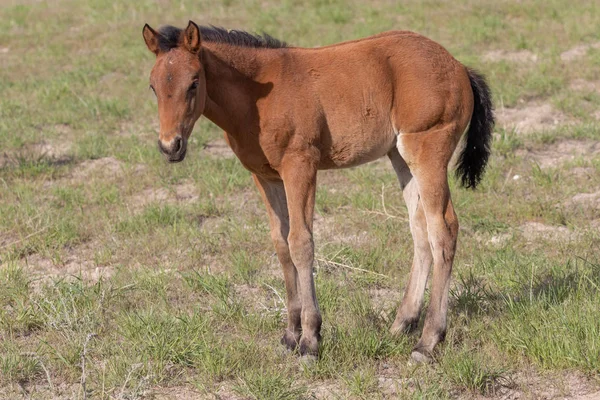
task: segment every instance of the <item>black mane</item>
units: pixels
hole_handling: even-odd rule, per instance
[[[199,26],[202,40],[209,42],[221,43],[225,43],[237,46],[255,48],[283,48],[288,47],[286,43],[272,37],[265,33],[261,35],[249,33],[245,31],[235,30],[227,30],[223,28],[212,26],[208,27],[204,26]],[[178,47],[182,31],[182,29],[172,26],[164,26],[159,29],[159,46],[162,52],[170,51],[170,49]]]

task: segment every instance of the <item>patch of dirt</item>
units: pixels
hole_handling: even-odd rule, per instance
[[[184,387],[170,387],[168,388],[157,388],[152,390],[152,398],[156,400],[192,400],[199,399],[203,398],[204,394],[190,388]],[[237,397],[218,397],[224,399],[233,399]]]
[[[70,148],[72,145],[71,140],[72,138],[67,136],[73,133],[73,127],[68,123],[56,123],[58,124],[40,125],[37,126],[40,132],[46,132],[57,133],[61,135],[60,138],[54,138],[52,142],[56,142],[56,140],[60,139],[62,142],[57,145],[68,145]],[[42,142],[47,142],[43,140]]]
[[[538,56],[532,52],[528,50],[509,51],[507,50],[494,50],[490,51],[483,55],[483,60],[489,62],[497,62],[506,61],[516,63],[536,63],[538,60]]]
[[[176,199],[184,201],[193,202],[197,200],[199,196],[197,189],[195,185],[191,183],[186,183],[175,186],[175,191]]]
[[[564,226],[553,226],[547,225],[537,222],[527,222],[519,228],[525,238],[529,240],[534,240],[545,239],[555,241],[566,241],[574,239],[576,234]]]
[[[591,179],[597,175],[597,173],[595,169],[591,167],[577,167],[570,169],[569,174],[575,177],[582,179]]]
[[[384,376],[380,376],[376,379],[378,380],[378,385],[381,391],[387,399],[397,399],[402,392],[403,381],[396,378],[388,377]]]
[[[369,289],[369,296],[374,309],[380,310],[383,312],[388,311],[394,309],[398,305],[401,300],[402,296],[402,292],[399,286],[398,290],[394,290],[386,288]]]
[[[112,157],[106,157],[92,160],[87,160],[83,162],[77,167],[73,173],[73,178],[84,181],[94,175],[98,174],[106,178],[115,178],[119,176],[123,173],[123,167],[120,161]]]
[[[496,112],[497,122],[497,126],[500,126],[508,130],[513,129],[520,134],[527,134],[540,131],[545,131],[554,129],[558,126],[570,122],[568,117],[564,114],[556,110],[549,104],[526,104],[517,108],[505,108],[501,109]]]
[[[70,158],[68,155],[72,147],[72,143],[65,141],[66,142],[56,143],[45,142],[39,143],[34,145],[30,148],[32,152],[40,155],[41,156],[50,158],[56,160],[67,160]],[[68,127],[68,125],[60,125],[58,129],[64,129],[64,127]]]
[[[69,162],[73,159],[69,154],[72,147],[72,143],[67,141],[56,143],[57,142],[42,141],[42,142],[31,144],[10,153],[0,153],[0,168],[14,165],[18,165],[21,160],[40,161],[44,160],[56,165],[61,165]]]
[[[286,293],[277,293],[271,292],[272,296],[265,294],[264,290],[260,287],[253,286],[248,284],[239,284],[234,285],[235,297],[243,299],[245,304],[250,307],[251,312],[264,314],[267,313],[273,314],[274,313],[280,314],[281,313],[286,313],[285,302],[284,297]]]
[[[13,244],[19,242],[19,238],[15,235],[8,232],[0,232],[0,249],[4,249],[9,247]]]
[[[596,391],[598,392],[588,394],[586,395],[578,396],[574,397],[574,400],[596,400],[600,399],[600,391]]]
[[[502,233],[493,236],[489,239],[487,243],[499,248],[503,247],[512,239],[513,235],[514,234],[508,233]]]
[[[72,276],[79,277],[85,281],[90,282],[95,282],[102,278],[109,278],[114,272],[113,268],[100,266],[96,266],[93,260],[94,248],[93,244],[87,243],[76,247],[68,251],[64,259],[60,260],[54,260],[45,257],[39,254],[33,254],[27,257],[25,261],[27,265],[28,270],[34,278],[40,278],[34,280],[34,287],[55,278]]]
[[[582,79],[575,79],[570,83],[569,88],[576,91],[596,92],[600,92],[600,81],[589,81]]]
[[[571,206],[582,207],[588,209],[593,209],[600,210],[600,191],[592,193],[580,193],[574,196],[568,201],[564,204],[567,206]]]
[[[350,398],[349,393],[346,392],[337,381],[330,380],[328,381],[321,381],[316,385],[312,386],[310,390],[311,396],[310,398],[319,399],[345,399]]]
[[[39,384],[30,382],[26,382],[22,386],[15,384],[11,384],[0,388],[0,399],[34,399],[57,400],[70,400],[80,397],[81,389],[81,385],[63,384],[56,385],[52,388],[46,384]]]
[[[562,61],[568,62],[576,60],[585,56],[590,49],[600,49],[600,42],[594,42],[596,43],[584,44],[578,45],[562,53],[561,53],[560,57]]]
[[[322,246],[325,244],[340,243],[356,246],[360,246],[369,241],[369,232],[365,231],[366,230],[355,232],[349,231],[347,226],[345,226],[336,222],[336,216],[340,216],[339,212],[334,215],[323,215],[319,213],[315,213],[314,218],[314,240]]]
[[[533,371],[517,373],[513,377],[516,388],[512,389],[507,388],[498,393],[502,399],[561,399],[584,400],[599,399],[598,387],[587,377],[581,373],[573,372],[564,372],[559,374],[553,373],[548,376],[543,376]]]
[[[402,389],[413,387],[413,378],[399,378],[402,374],[401,369],[402,367],[390,362],[382,362],[378,365],[377,376],[378,385],[385,399],[392,399],[405,398],[408,394]]]
[[[128,203],[132,204],[137,208],[141,208],[149,203],[166,201],[170,195],[167,189],[163,188],[148,188],[138,194],[134,195]]]
[[[9,154],[5,153],[0,153],[0,168],[4,168],[12,164],[13,164],[12,159]]]
[[[555,167],[565,163],[573,161],[578,158],[591,158],[600,155],[600,141],[580,140],[569,139],[557,142],[543,147],[544,148],[533,150],[528,149],[522,150],[518,150],[516,154],[528,159],[530,159],[538,164],[542,168]]]
[[[205,152],[214,157],[221,158],[231,158],[235,157],[235,155],[227,143],[224,139],[220,139],[213,141],[204,145],[204,152]]]
[[[196,186],[191,183],[188,182],[175,186],[173,191],[164,188],[148,188],[139,193],[134,195],[128,200],[128,204],[133,207],[134,211],[138,211],[150,203],[162,203],[166,204],[187,203],[194,203],[199,197],[199,196]]]

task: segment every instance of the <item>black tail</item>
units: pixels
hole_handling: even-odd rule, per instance
[[[462,185],[467,188],[475,188],[482,178],[491,150],[491,145],[492,133],[494,125],[494,114],[490,90],[483,76],[471,69],[467,68],[468,73],[474,98],[474,106],[469,128],[467,133],[465,146],[460,155],[456,171],[457,176],[461,181]]]

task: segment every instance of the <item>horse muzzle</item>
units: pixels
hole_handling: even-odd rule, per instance
[[[187,149],[187,140],[178,134],[176,137],[172,139],[169,143],[165,144],[162,140],[158,139],[158,146],[161,153],[166,156],[167,160],[171,163],[175,163],[183,161],[185,157]]]

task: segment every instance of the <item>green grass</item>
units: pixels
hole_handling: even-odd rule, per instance
[[[590,149],[600,141],[599,91],[574,89],[573,80],[599,81],[600,51],[591,48],[579,59],[564,61],[560,54],[576,46],[599,42],[600,5],[589,1],[422,2],[294,1],[150,2],[60,0],[55,2],[7,2],[0,11],[0,282],[0,397],[119,399],[187,397],[198,398],[273,399],[498,398],[513,390],[523,398],[536,398],[549,389],[569,396],[574,380],[585,393],[600,390],[600,213],[593,203],[572,203],[578,193],[597,193],[600,182],[600,156]],[[409,353],[419,334],[392,337],[388,332],[407,280],[412,254],[408,216],[393,171],[387,159],[349,170],[321,172],[317,194],[316,245],[316,287],[324,322],[320,360],[311,367],[303,366],[295,355],[283,354],[278,346],[286,316],[282,274],[270,240],[266,214],[248,173],[237,160],[202,149],[222,136],[214,125],[202,118],[190,139],[190,153],[184,164],[166,165],[156,148],[158,115],[147,81],[154,60],[141,39],[143,23],[184,25],[188,21],[266,32],[297,46],[317,46],[366,36],[389,29],[413,29],[443,44],[460,60],[487,75],[498,109],[545,103],[564,115],[569,122],[523,135],[508,124],[497,124],[488,173],[477,192],[463,190],[450,178],[461,229],[451,288],[449,330],[432,366],[410,365]],[[574,158],[544,166],[538,157],[567,140],[582,144]],[[485,55],[492,50],[531,51],[537,62],[489,61]]]

